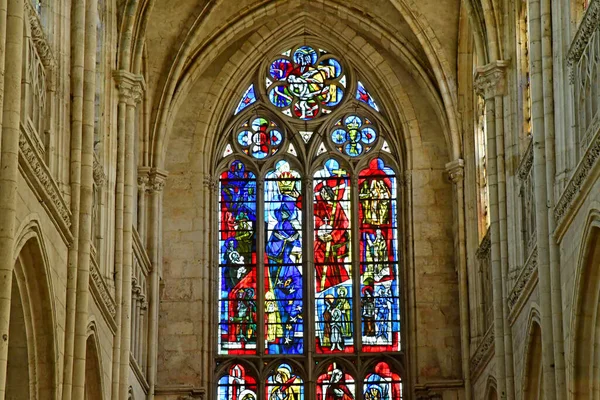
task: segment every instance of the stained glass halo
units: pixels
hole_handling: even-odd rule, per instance
[[[352,77],[346,63],[340,54],[326,46],[319,45],[318,41],[306,41],[300,44],[296,42],[292,45],[279,47],[280,51],[260,66],[258,87],[266,103],[288,119],[299,122],[308,123],[319,120],[331,113],[349,99],[353,98],[353,92]]]

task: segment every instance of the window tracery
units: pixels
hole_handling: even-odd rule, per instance
[[[361,81],[349,78],[355,76],[342,59],[319,46],[307,44],[290,48],[267,60],[232,111],[233,117],[219,151],[223,158],[216,167],[219,177],[218,214],[218,270],[217,398],[221,400],[278,399],[366,399],[401,400],[401,380],[397,365],[384,361],[385,354],[401,352],[400,260],[398,218],[398,191],[392,145],[385,137],[385,123],[375,99]],[[359,360],[374,367],[368,371],[354,368]],[[268,361],[273,355],[287,357],[274,364]]]

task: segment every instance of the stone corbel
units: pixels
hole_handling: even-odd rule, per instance
[[[498,60],[498,61],[490,63],[484,66],[478,67],[474,82],[474,88],[477,94],[487,99],[490,99],[495,97],[504,95],[506,91],[505,73],[508,66],[509,62],[505,60]]]
[[[113,76],[117,88],[119,92],[119,101],[124,102],[128,105],[135,106],[141,101],[146,88],[144,79],[142,75],[137,75],[125,70],[117,70],[113,72]]]
[[[446,164],[446,171],[448,172],[449,178],[455,185],[462,181],[464,178],[464,160],[459,158]]]

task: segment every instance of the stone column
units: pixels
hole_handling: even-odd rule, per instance
[[[137,199],[138,197],[137,218],[137,227],[141,242],[143,246],[147,247],[147,238],[146,225],[147,221],[146,198],[146,190],[149,183],[149,169],[146,167],[138,168],[137,180],[138,188],[138,192]]]
[[[158,333],[158,313],[160,301],[159,295],[160,267],[162,261],[159,256],[159,249],[162,244],[162,233],[160,221],[162,217],[161,208],[163,190],[167,174],[166,172],[154,168],[150,170],[149,179],[149,183],[147,189],[150,199],[148,212],[149,216],[148,237],[148,242],[147,246],[152,266],[149,285],[148,333],[147,348],[148,353],[147,368],[147,376],[149,387],[147,399],[150,400],[154,399],[154,394],[156,383],[157,367]]]
[[[71,101],[70,142],[70,163],[71,215],[71,232],[73,236],[73,243],[69,249],[68,256],[68,271],[66,301],[65,341],[64,349],[63,390],[63,400],[70,400],[72,393],[76,312],[79,253],[79,240],[81,177],[81,170],[83,119],[84,73],[85,55],[85,0],[74,3],[71,10]]]
[[[0,151],[0,399],[4,399],[5,394],[9,337],[9,328],[13,269],[15,260],[13,255],[16,218],[18,167],[20,126],[20,110],[23,37],[23,0],[8,0],[8,8],[6,12],[6,36],[0,37],[0,41],[6,40],[5,45],[4,95]],[[0,15],[4,15],[4,11],[0,9]]]
[[[92,226],[93,188],[94,180],[93,176],[95,115],[96,35],[97,13],[97,0],[86,0],[84,72],[81,165],[80,207],[79,230],[79,249],[77,279],[76,312],[72,398],[81,399],[85,397],[86,361],[88,313],[89,309],[89,281],[91,250]]]
[[[537,263],[538,271],[538,285],[541,316],[542,344],[542,370],[544,394],[548,400],[556,399],[556,391],[552,304],[550,265],[548,206],[546,164],[545,122],[544,113],[544,81],[542,61],[542,33],[540,0],[528,0],[529,14],[531,86],[533,146],[533,168],[536,215],[536,238],[538,253]],[[547,79],[551,79],[552,71]]]
[[[456,214],[455,237],[455,248],[457,249],[459,286],[460,319],[461,335],[461,352],[465,397],[466,400],[471,400],[472,396],[472,391],[470,375],[470,329],[468,279],[466,251],[466,238],[464,190],[464,159],[458,159],[445,165],[449,176],[455,187]]]
[[[129,357],[131,342],[131,323],[130,325],[132,298],[131,293],[133,257],[133,223],[134,199],[133,192],[135,184],[134,179],[135,174],[134,155],[135,148],[134,137],[135,126],[134,122],[136,106],[141,100],[144,88],[144,82],[142,77],[123,70],[115,71],[114,76],[119,92],[118,118],[120,122],[117,135],[125,140],[120,142],[124,147],[124,177],[122,247],[123,251],[121,281],[122,291],[121,298],[120,355],[118,399],[126,400],[128,395]]]
[[[500,223],[497,156],[496,129],[496,92],[502,90],[503,80],[503,70],[495,63],[478,68],[474,84],[478,93],[485,97],[487,137],[487,171],[488,175],[491,249],[492,269],[492,288],[494,324],[494,339],[496,366],[496,376],[500,398],[505,400],[508,396],[506,370],[506,359],[504,335],[506,329],[503,308],[503,290],[501,256]]]

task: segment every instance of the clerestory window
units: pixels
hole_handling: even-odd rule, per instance
[[[398,400],[402,398],[401,294],[400,213],[398,170],[393,143],[386,138],[387,123],[366,84],[358,80],[355,71],[339,57],[317,45],[298,45],[265,60],[254,75],[235,110],[220,147],[218,205],[218,267],[215,391],[219,400],[288,399],[341,399]]]

